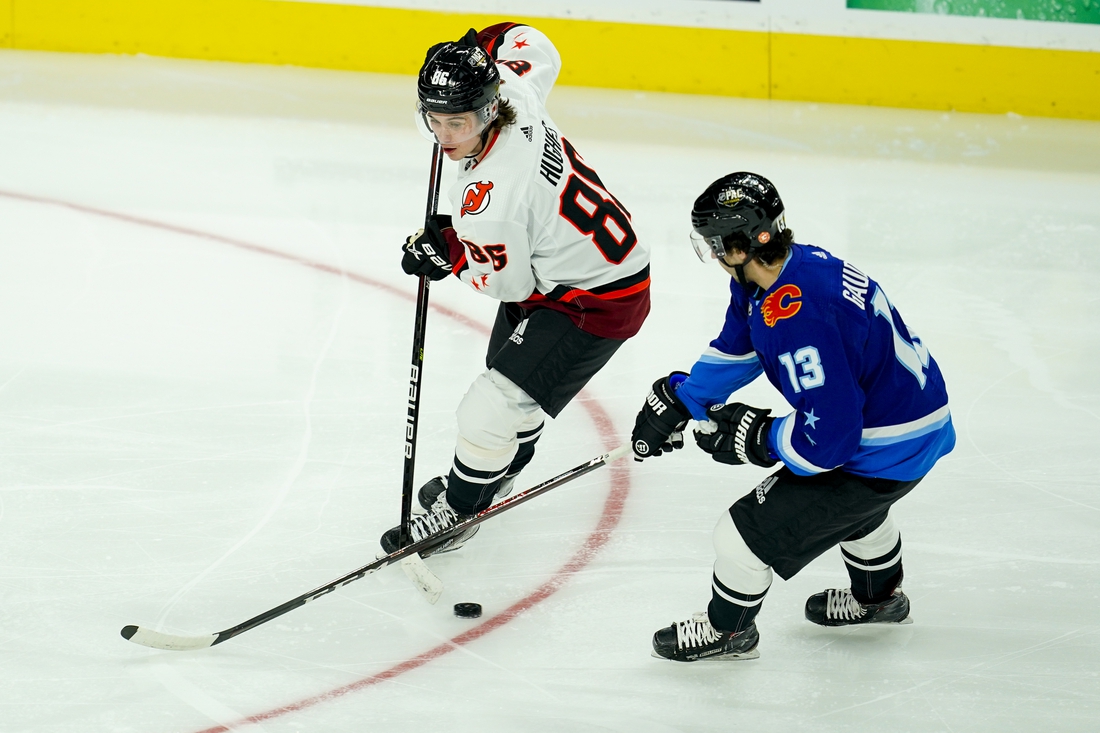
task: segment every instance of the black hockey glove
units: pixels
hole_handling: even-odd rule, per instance
[[[730,403],[725,405],[715,405],[708,409],[711,423],[693,431],[696,441],[700,448],[711,455],[714,460],[731,465],[740,465],[748,463],[764,467],[774,466],[777,461],[769,457],[767,438],[770,427],[775,418],[769,417],[771,410],[748,406],[741,403]]]
[[[672,384],[680,382],[688,376],[682,372],[674,372],[667,377],[662,377],[655,382],[645,404],[637,415],[631,438],[632,447],[636,461],[638,461],[683,447],[682,431],[691,417],[690,412],[676,394]]]
[[[424,228],[408,238],[403,246],[403,253],[401,265],[405,273],[411,275],[424,275],[434,281],[443,279],[452,272],[452,264],[448,258],[449,246],[445,230],[454,231],[451,227],[451,217],[446,215],[434,215],[427,220]]]

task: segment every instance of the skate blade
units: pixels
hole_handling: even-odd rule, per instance
[[[758,649],[755,648],[749,651],[737,654],[717,655],[690,661],[694,662],[709,662],[738,661],[756,659],[760,656]],[[660,655],[655,651],[651,651],[651,656],[657,659],[673,662],[678,660],[669,659]]]

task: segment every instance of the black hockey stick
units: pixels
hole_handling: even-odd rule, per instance
[[[197,636],[187,636],[164,633],[129,624],[121,629],[121,635],[132,642],[156,649],[185,651],[206,648],[223,642],[381,569],[414,554],[437,547],[443,540],[549,491],[631,453],[630,445],[624,445],[508,498],[442,532],[405,546],[389,554],[309,592],[299,596],[237,625],[217,633]]]
[[[412,351],[408,404],[400,521],[399,546],[403,547],[411,542],[409,529],[414,481],[414,472],[423,361],[430,279],[422,274],[419,278]],[[429,180],[425,216],[425,225],[437,212],[443,158],[441,144],[436,143],[433,149],[432,166]]]

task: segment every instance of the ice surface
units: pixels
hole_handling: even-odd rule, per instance
[[[157,652],[125,642],[118,629],[132,623],[183,635],[223,630],[370,561],[380,532],[397,521],[415,283],[399,271],[395,247],[422,217],[431,150],[413,128],[409,78],[136,58],[72,56],[0,51],[0,718],[3,732],[172,731],[631,731],[1093,731],[1100,725],[1100,295],[1100,123],[559,89],[550,98],[556,122],[626,205],[653,248],[654,311],[646,326],[548,430],[522,483],[542,480],[623,442],[654,378],[691,365],[722,323],[727,278],[697,261],[686,240],[690,202],[716,176],[743,168],[763,173],[780,186],[796,236],[848,258],[879,281],[943,367],[960,443],[895,513],[903,532],[912,626],[824,630],[801,619],[805,596],[847,582],[838,551],[827,553],[790,582],[776,581],[760,614],[761,659],[747,663],[675,665],[648,656],[652,631],[704,608],[709,597],[710,531],[722,511],[765,473],[713,464],[692,448],[658,460],[603,469],[490,522],[462,552],[429,560],[448,585],[439,605],[429,606],[396,568],[366,578],[214,648],[189,653]],[[417,477],[420,482],[448,467],[457,401],[480,367],[494,303],[450,281],[432,286]],[[744,391],[746,401],[786,410],[763,380]],[[482,603],[479,621],[453,618],[453,602]]]

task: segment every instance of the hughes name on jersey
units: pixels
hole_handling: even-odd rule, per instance
[[[938,366],[917,334],[908,328],[879,285],[850,264],[817,247],[794,244],[777,281],[765,293],[758,288],[752,293],[731,278],[731,301],[721,333],[699,359],[677,393],[697,420],[706,420],[706,407],[726,402],[731,393],[764,373],[795,411],[773,422],[769,435],[770,451],[797,475],[810,475],[838,468],[857,475],[905,481],[920,478],[954,446],[955,439],[944,381]]]
[[[453,267],[454,274],[471,287],[501,301],[518,303],[526,309],[549,308],[566,313],[581,330],[606,338],[625,339],[636,334],[649,311],[649,251],[633,232],[629,213],[605,187],[596,172],[587,166],[547,113],[544,104],[562,66],[557,51],[545,35],[531,27],[509,23],[483,30],[478,39],[495,59],[501,76],[501,95],[515,109],[517,121],[489,138],[486,153],[478,164],[468,160],[449,194],[453,205],[453,225],[465,251]]]

